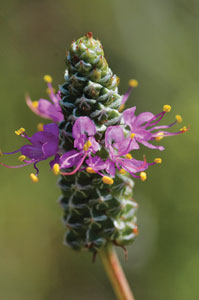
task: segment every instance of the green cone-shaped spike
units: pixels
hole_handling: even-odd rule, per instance
[[[103,182],[101,176],[94,174],[90,174],[85,171],[81,171],[71,176],[62,176],[59,181],[59,185],[62,191],[62,195],[59,201],[64,210],[64,219],[67,230],[65,241],[67,245],[78,250],[84,248],[97,251],[102,247],[111,242],[117,245],[123,246],[127,245],[133,241],[137,233],[136,217],[135,213],[138,205],[133,201],[132,196],[133,181],[127,175],[117,174],[112,185],[107,184]],[[72,43],[66,58],[67,68],[65,74],[65,82],[60,88],[62,98],[61,105],[65,120],[60,123],[60,145],[65,152],[73,148],[73,141],[71,138],[72,126],[75,120],[80,116],[87,116],[93,120],[97,128],[97,132],[96,137],[103,138],[104,132],[108,126],[119,124],[121,116],[118,110],[121,104],[122,97],[118,94],[118,90],[119,78],[113,74],[106,61],[102,46],[99,40],[93,39],[92,34],[88,33],[87,35]],[[107,153],[100,151],[99,156],[106,157]]]

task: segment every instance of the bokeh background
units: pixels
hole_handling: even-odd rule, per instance
[[[197,299],[199,261],[198,250],[198,219],[199,215],[197,166],[198,162],[198,115],[199,47],[198,31],[199,25],[199,2],[192,0],[141,0],[137,1],[127,0],[76,1],[62,0],[58,1],[2,0],[0,10],[0,97],[1,101],[0,118],[0,145],[3,151],[13,151],[22,145],[23,141],[13,133],[22,126],[31,134],[36,130],[36,124],[41,121],[39,117],[33,115],[26,106],[24,100],[25,93],[29,92],[33,98],[46,97],[45,92],[46,86],[42,79],[44,74],[52,74],[56,86],[63,81],[65,52],[71,41],[90,31],[103,42],[106,56],[112,69],[121,79],[120,92],[124,94],[130,78],[136,78],[140,84],[131,97],[128,106],[136,105],[139,112],[148,110],[158,114],[164,104],[170,104],[173,108],[164,121],[170,123],[177,114],[182,114],[184,125],[191,124],[191,129],[188,133],[162,141],[166,149],[161,155],[164,164],[149,169],[148,180],[144,184],[136,180],[135,197],[139,204],[138,222],[140,230],[140,234],[133,245],[129,247],[129,260],[125,263],[122,251],[118,251],[124,268],[137,300],[178,300]],[[41,164],[40,173],[40,182],[34,185],[29,179],[30,168],[12,170],[0,168],[0,299],[5,300],[73,300],[80,299],[84,300],[115,299],[99,258],[92,265],[90,253],[82,252],[74,252],[62,245],[65,230],[61,221],[62,212],[56,200],[60,193],[56,183],[56,178],[50,173],[46,164]],[[150,160],[160,155],[157,150],[144,152]],[[11,164],[17,163],[16,158],[2,157],[2,161]]]

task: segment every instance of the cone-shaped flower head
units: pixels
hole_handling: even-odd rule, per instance
[[[20,152],[19,159],[23,164],[15,166],[8,166],[1,162],[0,164],[9,168],[18,168],[33,164],[37,173],[31,173],[30,177],[34,182],[38,182],[38,163],[51,157],[50,167],[54,174],[58,175],[61,168],[59,183],[62,193],[59,202],[64,210],[64,223],[67,229],[65,243],[74,249],[86,248],[95,252],[109,243],[124,247],[133,241],[138,233],[136,215],[137,205],[132,197],[133,182],[132,177],[139,178],[142,182],[147,179],[146,169],[155,164],[161,164],[162,159],[158,157],[152,163],[148,162],[145,156],[143,160],[137,160],[136,155],[141,144],[151,149],[164,150],[163,146],[153,145],[154,140],[159,141],[164,137],[176,135],[188,130],[185,126],[175,133],[167,131],[170,127],[182,121],[181,115],[177,115],[175,121],[169,125],[160,125],[159,123],[167,112],[171,110],[170,105],[165,105],[162,112],[156,115],[150,112],[145,112],[135,116],[136,106],[122,111],[132,91],[139,83],[135,80],[130,80],[127,92],[122,97],[118,91],[119,80],[109,67],[104,55],[103,48],[99,40],[93,39],[93,34],[89,33],[76,41],[73,41],[66,58],[67,67],[64,78],[65,82],[60,87],[60,91],[56,92],[53,87],[51,76],[45,74],[44,79],[47,83],[47,91],[51,100],[41,99],[32,102],[29,96],[25,100],[33,112],[44,118],[50,119],[54,122],[46,125],[39,124],[39,131],[29,137],[23,127],[15,132],[28,142],[19,149],[10,153],[0,152],[0,154],[12,154]]]

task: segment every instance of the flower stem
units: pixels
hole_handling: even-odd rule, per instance
[[[100,256],[103,263],[108,276],[111,282],[113,288],[118,300],[135,300],[130,288],[127,280],[119,261],[117,255],[112,246],[107,246],[107,247],[100,251]]]

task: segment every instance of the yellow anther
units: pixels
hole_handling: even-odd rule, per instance
[[[51,94],[52,90],[54,94],[56,92],[55,88],[49,89],[51,88],[47,88],[46,91],[47,94]]]
[[[37,102],[39,101],[32,101],[32,105],[34,108],[38,108],[39,103]]]
[[[49,75],[45,75],[44,77],[44,81],[48,83],[52,83],[52,77]]]
[[[170,112],[171,110],[171,106],[169,105],[164,105],[163,107],[163,111],[166,112]]]
[[[156,134],[158,135],[155,137],[155,140],[158,141],[162,140],[164,136],[164,132],[160,132]]]
[[[22,155],[18,157],[19,162],[20,161],[24,161],[26,158],[26,156],[24,155]]]
[[[97,172],[92,168],[90,167],[87,167],[86,170],[88,173],[93,174]]]
[[[121,104],[118,110],[120,112],[122,112],[124,110],[125,106],[124,104]]]
[[[189,129],[185,126],[184,126],[179,130],[183,132],[189,131],[187,130]]]
[[[89,139],[84,145],[83,148],[84,151],[88,151],[88,150],[92,145],[92,144]]]
[[[180,115],[176,115],[175,117],[178,123],[181,123],[182,121],[182,117]]]
[[[44,124],[42,123],[38,123],[37,126],[38,131],[43,131],[44,129]]]
[[[160,158],[155,158],[154,161],[155,163],[160,164],[162,163],[162,159]]]
[[[60,171],[60,167],[59,164],[55,163],[53,166],[52,170],[54,175],[58,175]]]
[[[130,137],[132,140],[135,136],[135,133],[131,133]]]
[[[129,86],[132,87],[137,87],[138,85],[138,81],[134,79],[130,79],[132,80],[129,80]]]
[[[147,175],[146,172],[141,172],[140,175],[141,182],[142,180],[143,182],[147,179]]]
[[[37,176],[33,173],[30,174],[30,179],[35,183],[37,183],[39,180]]]
[[[3,156],[3,153],[0,148],[0,156]]]
[[[104,177],[103,175],[102,180],[105,184],[111,185],[115,182],[114,181],[111,177],[105,176]]]
[[[24,128],[20,128],[20,129],[15,131],[16,136],[17,135],[20,135],[24,133],[25,131],[25,129]]]
[[[129,153],[128,153],[124,156],[128,159],[132,159],[132,155]]]
[[[123,175],[127,173],[126,172],[123,168],[119,170],[119,173]]]

